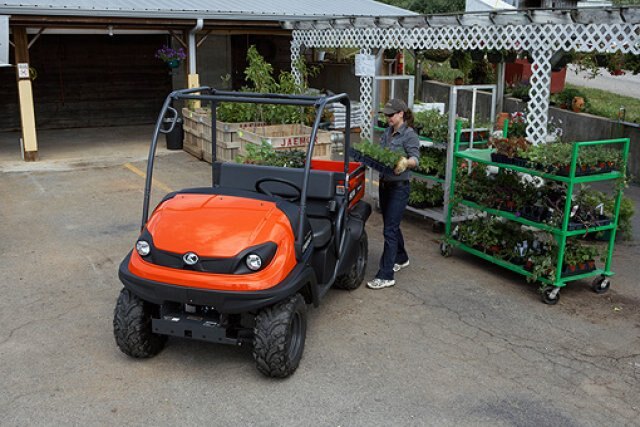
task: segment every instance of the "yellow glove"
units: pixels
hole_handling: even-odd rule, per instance
[[[399,175],[404,172],[407,168],[409,164],[409,160],[405,157],[401,157],[397,163],[396,164],[394,170],[395,175]]]

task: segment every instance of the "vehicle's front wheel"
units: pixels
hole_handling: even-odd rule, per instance
[[[303,353],[306,335],[306,304],[304,298],[298,293],[273,306],[262,309],[256,317],[253,345],[253,354],[257,368],[260,372],[267,376],[283,378],[289,376],[297,369]]]
[[[154,334],[152,331],[151,320],[153,305],[142,300],[125,288],[121,290],[114,312],[114,318],[113,322],[115,341],[122,352],[132,357],[139,358],[146,358],[154,356],[160,352],[164,347],[167,337],[163,335]]]
[[[365,272],[368,260],[368,237],[365,230],[363,231],[358,244],[358,252],[356,260],[348,273],[337,277],[333,285],[335,288],[349,290],[357,289],[361,284],[364,279]]]

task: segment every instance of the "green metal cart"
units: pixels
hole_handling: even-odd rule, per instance
[[[448,195],[449,201],[445,229],[445,235],[440,247],[442,256],[449,256],[453,247],[458,248],[498,265],[525,276],[532,276],[532,273],[525,268],[471,247],[453,238],[451,217],[456,203],[499,217],[538,229],[553,234],[558,245],[555,276],[551,277],[538,277],[537,280],[547,285],[542,290],[542,300],[548,304],[555,304],[559,299],[559,291],[568,282],[590,277],[595,277],[591,288],[598,293],[606,292],[610,285],[610,276],[615,275],[611,268],[611,264],[622,194],[622,186],[618,185],[616,189],[613,217],[610,224],[581,230],[569,230],[572,196],[577,185],[624,178],[630,143],[628,138],[615,139],[574,143],[568,176],[559,175],[519,166],[491,161],[491,149],[473,149],[461,150],[459,143],[454,143],[453,153],[455,161],[451,163],[449,173],[451,177]],[[500,169],[507,169],[565,183],[566,187],[566,195],[561,227],[556,227],[543,223],[533,221],[503,210],[489,208],[474,202],[462,199],[455,202],[454,196],[456,185],[457,163],[458,159],[494,166]],[[577,236],[601,231],[609,231],[608,246],[604,268],[568,276],[563,276],[563,264],[567,239]],[[611,171],[592,175],[576,176],[578,153],[582,148],[599,145],[615,145],[621,145],[622,157],[622,164],[619,171]]]

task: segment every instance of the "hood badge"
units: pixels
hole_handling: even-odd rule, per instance
[[[188,252],[184,254],[182,258],[185,264],[192,266],[196,264],[199,260],[199,259],[198,255],[193,252]]]

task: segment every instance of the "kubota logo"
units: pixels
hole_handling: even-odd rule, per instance
[[[196,253],[191,252],[187,253],[183,255],[183,260],[185,264],[190,265],[194,265],[198,262],[199,258]]]

